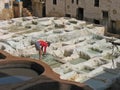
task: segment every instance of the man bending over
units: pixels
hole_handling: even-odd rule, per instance
[[[39,50],[39,59],[40,59],[43,57],[41,56],[46,54],[46,48],[50,46],[50,42],[42,40],[37,40],[39,41],[35,42],[35,47],[38,52]]]

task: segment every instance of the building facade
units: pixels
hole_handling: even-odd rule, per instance
[[[46,0],[46,16],[63,16],[72,17],[76,18],[80,20],[84,20],[95,23],[96,24],[100,24],[104,25],[109,32],[113,33],[117,34],[115,33],[120,33],[120,1],[118,0]]]
[[[0,19],[9,19],[13,17],[13,12],[12,7],[13,3],[12,5],[13,1],[14,0],[0,0]]]

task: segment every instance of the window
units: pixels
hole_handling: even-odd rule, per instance
[[[53,0],[53,4],[56,5],[57,4],[57,0]]]
[[[103,18],[108,18],[108,12],[107,11],[103,11]]]
[[[94,2],[94,6],[99,7],[99,0],[95,0]]]
[[[76,4],[78,5],[79,4],[79,0],[76,0]]]
[[[69,7],[71,6],[67,5],[67,9],[71,8]]]
[[[74,0],[70,1],[73,3],[74,3]]]
[[[9,8],[9,3],[5,3],[4,6],[5,8]]]

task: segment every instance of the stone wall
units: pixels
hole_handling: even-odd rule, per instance
[[[49,16],[66,16],[67,13],[70,17],[76,17],[77,19],[77,14],[78,14],[77,10],[78,8],[82,8],[83,10],[83,19],[85,20],[89,20],[93,22],[95,22],[96,19],[100,24],[101,24],[106,26],[108,30],[108,31],[116,33],[119,33],[120,31],[120,26],[119,28],[120,24],[118,23],[120,20],[120,9],[119,4],[120,6],[120,1],[118,0],[111,1],[109,0],[99,0],[99,6],[95,6],[94,4],[95,4],[94,0],[78,0],[78,4],[76,0],[74,0],[74,2],[71,1],[73,0],[56,0],[56,4],[53,4],[53,0],[46,0],[46,15]],[[108,14],[107,18],[106,19],[103,15],[103,11],[107,12]],[[114,26],[111,24],[113,24],[112,22],[113,20],[116,24],[115,26],[116,31],[115,29],[116,32],[113,31]]]
[[[6,20],[10,19],[14,17],[13,13],[13,9],[3,9],[1,14],[0,15],[0,20]]]
[[[43,0],[43,4],[40,0],[32,0],[32,6],[33,12],[32,12],[34,16],[38,17],[42,17],[42,11],[43,13],[42,7],[43,9],[44,0]]]
[[[46,0],[46,16],[64,16],[65,14],[65,10],[66,12],[65,7],[65,2],[61,0],[57,0],[57,5],[53,5],[53,4],[52,0]],[[67,1],[68,0],[66,0],[66,1]]]

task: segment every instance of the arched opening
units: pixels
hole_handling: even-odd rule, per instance
[[[30,0],[21,0],[23,3],[23,8],[26,8],[30,11],[32,11],[32,1]]]

